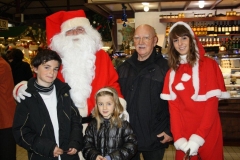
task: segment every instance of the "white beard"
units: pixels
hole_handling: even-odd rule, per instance
[[[90,28],[88,32],[85,28],[87,34],[82,34],[75,36],[65,36],[65,32],[54,36],[50,45],[51,49],[56,51],[61,57],[63,66],[62,73],[65,80],[71,87],[70,93],[73,101],[78,108],[83,108],[87,106],[87,99],[90,96],[92,89],[91,83],[94,78],[95,74],[95,61],[96,57],[95,55],[97,51],[101,48],[102,44],[100,34],[96,31]]]

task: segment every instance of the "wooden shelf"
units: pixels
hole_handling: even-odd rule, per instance
[[[225,16],[221,17],[201,17],[185,18],[161,18],[160,21],[159,19],[160,23],[172,22],[176,22],[181,21],[185,22],[200,21],[225,21],[236,20],[240,20],[240,16]]]

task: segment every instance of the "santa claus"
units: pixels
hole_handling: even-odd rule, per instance
[[[46,18],[46,28],[47,38],[48,44],[50,48],[58,53],[62,59],[62,65],[58,74],[58,78],[65,82],[69,84],[71,88],[70,92],[73,100],[75,104],[79,109],[80,113],[83,118],[83,123],[88,123],[88,118],[95,104],[94,96],[97,91],[101,88],[106,86],[110,86],[116,89],[121,98],[122,96],[118,82],[118,77],[117,73],[114,68],[109,56],[106,52],[101,49],[102,45],[101,38],[100,34],[91,26],[89,20],[87,19],[83,10],[77,10],[75,11],[63,11],[57,12],[51,15]],[[30,96],[25,90],[27,86],[20,82],[15,88],[14,92],[14,96],[16,100],[25,99],[24,96]],[[120,102],[126,107],[126,103],[124,99],[120,98]],[[126,110],[124,113],[126,118],[128,117]]]

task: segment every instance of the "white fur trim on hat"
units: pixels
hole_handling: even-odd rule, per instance
[[[170,34],[172,30],[172,29],[176,27],[178,25],[182,25],[186,27],[189,31],[193,38],[194,43],[195,45],[195,49],[198,55],[199,53],[198,54],[199,50],[195,39],[195,35],[193,31],[190,26],[186,23],[181,21],[174,23],[171,27],[169,31]],[[168,42],[170,42],[169,36],[168,38]]]
[[[64,32],[72,29],[79,26],[85,27],[83,26],[90,26],[90,23],[88,19],[84,17],[75,17],[77,18],[73,18],[66,21],[62,23],[61,27],[61,31]]]
[[[169,34],[172,30],[172,29],[178,25],[184,25],[190,32],[193,37],[194,37],[194,35],[193,31],[190,26],[186,23],[181,21],[174,23],[171,27],[169,31]]]

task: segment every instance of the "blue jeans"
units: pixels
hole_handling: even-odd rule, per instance
[[[140,160],[140,154],[142,153],[144,160],[162,160],[164,156],[165,148],[161,148],[161,149],[153,151],[138,151],[136,154],[131,160]]]

